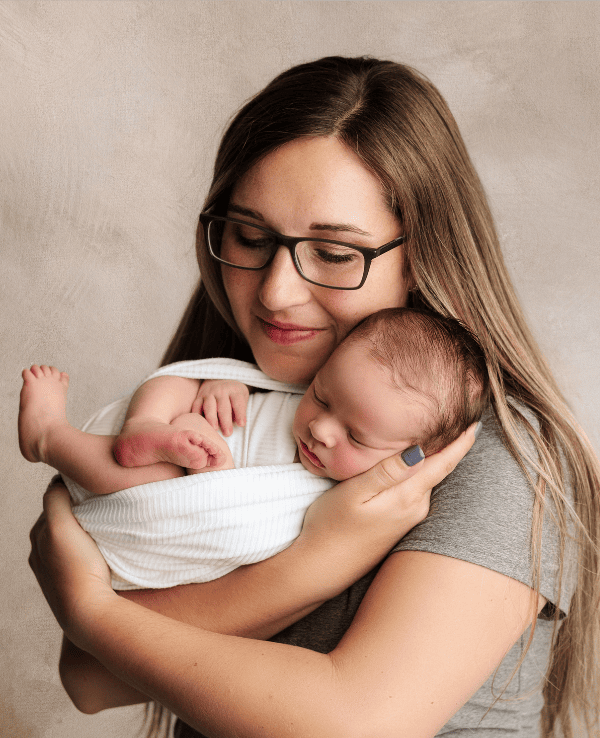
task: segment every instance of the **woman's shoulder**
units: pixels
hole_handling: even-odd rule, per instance
[[[475,443],[453,472],[435,489],[433,499],[447,499],[453,496],[458,496],[465,501],[472,496],[482,504],[496,500],[498,504],[509,503],[509,511],[514,510],[522,505],[531,505],[534,493],[531,483],[523,467],[527,468],[532,479],[536,479],[524,454],[519,459],[512,454],[506,443],[503,431],[492,408],[488,408],[482,419],[482,427]],[[536,432],[539,427],[539,422],[533,411],[516,402],[512,404]],[[535,453],[534,445],[529,437],[523,436],[522,453],[532,457]],[[494,495],[489,494],[494,489]]]
[[[421,550],[449,556],[474,563],[504,574],[532,586],[532,535],[536,494],[530,479],[535,482],[536,476],[524,461],[530,477],[504,443],[502,431],[493,412],[489,411],[482,419],[482,428],[475,444],[456,468],[433,492],[429,516],[402,539],[393,550]],[[559,603],[557,585],[561,554],[561,537],[552,503],[547,500],[544,511],[541,546],[541,594],[566,612],[574,585],[573,575],[564,579]],[[537,430],[538,423],[533,411],[519,406],[527,421]],[[567,549],[563,556],[567,563],[576,559],[574,547],[567,543]],[[525,451],[531,454],[534,445],[525,442]]]

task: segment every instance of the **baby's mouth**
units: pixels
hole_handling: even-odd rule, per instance
[[[324,468],[324,466],[317,456],[310,451],[305,443],[301,439],[300,441],[301,449],[304,454],[312,464],[318,468]]]

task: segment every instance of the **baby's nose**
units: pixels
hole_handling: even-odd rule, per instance
[[[318,442],[323,444],[327,448],[332,448],[335,444],[335,436],[329,424],[326,419],[315,419],[309,423],[309,428],[314,439]]]

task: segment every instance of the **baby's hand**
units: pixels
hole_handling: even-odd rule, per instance
[[[202,414],[211,426],[216,430],[220,427],[225,436],[229,436],[233,431],[233,421],[239,426],[244,426],[246,422],[246,411],[249,394],[248,387],[242,383],[234,380],[205,380],[200,386],[198,393],[192,407],[192,412]]]

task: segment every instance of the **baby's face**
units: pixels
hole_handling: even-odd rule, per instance
[[[389,372],[369,356],[365,342],[358,340],[338,348],[318,373],[300,403],[295,415],[293,429],[301,463],[313,474],[338,480],[347,479],[368,470],[378,462],[416,443],[430,410],[419,395],[410,390],[400,391],[392,386]]]

